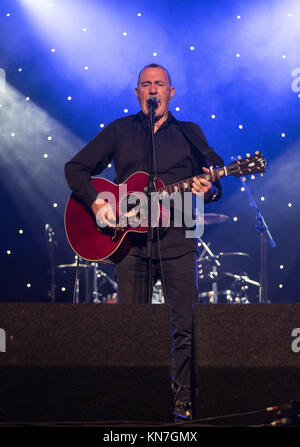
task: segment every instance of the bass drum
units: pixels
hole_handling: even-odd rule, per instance
[[[220,304],[249,304],[249,301],[246,295],[229,289],[227,289],[222,291],[218,291],[217,295],[217,299],[215,300],[214,292],[212,291],[203,292],[199,294],[199,302],[205,304],[217,303]]]

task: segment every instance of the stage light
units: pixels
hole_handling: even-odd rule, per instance
[[[123,32],[122,34],[123,36],[127,36],[127,32]]]
[[[84,69],[85,70],[87,71],[89,68],[88,66],[85,66]]]
[[[24,233],[22,229],[21,228],[18,232],[19,234],[23,234]]]
[[[9,255],[12,253],[11,250],[8,250],[5,252]]]
[[[128,113],[128,109],[126,107],[124,110],[124,113]]]
[[[175,109],[176,111],[180,111],[180,107],[176,107]]]
[[[282,270],[284,267],[285,266],[281,264],[279,268]]]
[[[292,207],[292,203],[290,201],[288,204],[288,207]]]
[[[190,46],[190,50],[193,51],[195,50],[195,47],[194,46]]]
[[[283,131],[281,134],[282,139],[283,137],[284,139],[286,135]]]
[[[212,119],[215,119],[216,117],[213,113],[211,116]]]
[[[243,129],[243,125],[240,124],[238,127],[240,128],[238,129]]]
[[[53,53],[55,53],[56,49],[54,48],[52,48],[51,51]]]
[[[153,56],[155,57],[159,54],[157,52],[153,52]]]
[[[240,58],[240,53],[236,53],[236,57],[239,58]]]
[[[57,203],[53,203],[53,207],[56,208],[58,207],[58,204]]]
[[[110,163],[106,166],[109,168],[113,167],[112,166],[112,164]]]
[[[71,95],[70,97],[69,95],[67,98],[68,101],[71,101],[72,99]]]
[[[104,124],[102,122],[100,125],[101,128],[104,128]]]
[[[26,286],[27,288],[31,288],[31,284],[29,283],[27,283]]]
[[[236,222],[238,221],[238,217],[234,216],[236,217],[233,217],[233,221]]]
[[[263,195],[261,198],[261,201],[265,201],[265,197]]]
[[[44,158],[48,158],[48,154],[46,152],[43,156]]]
[[[47,140],[48,138],[48,141],[52,141],[52,136],[48,136]]]
[[[140,17],[143,15],[139,12],[138,14],[137,12],[137,16]]]

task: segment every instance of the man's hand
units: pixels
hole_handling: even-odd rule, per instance
[[[204,193],[204,194],[209,196],[212,191],[212,183],[204,178],[200,178],[194,177],[193,180],[192,188],[192,192],[195,194],[200,195],[199,193]],[[213,169],[211,166],[210,169],[203,167],[203,171],[207,173],[211,173],[212,181],[214,181],[214,176]]]
[[[96,218],[97,225],[102,228],[106,227],[107,226],[111,227],[115,227],[116,223],[116,219],[112,206],[101,198],[98,197],[93,203],[91,207],[94,214]]]

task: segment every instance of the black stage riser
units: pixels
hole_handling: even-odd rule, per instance
[[[296,338],[292,336],[293,328],[300,328],[300,304],[261,304],[239,305],[217,304],[219,305],[197,305],[194,312],[194,374],[195,388],[194,411],[195,417],[202,418],[227,415],[261,409],[278,404],[286,404],[293,400],[300,400],[300,352],[293,352],[292,343],[300,345]],[[244,417],[246,423],[251,419]],[[233,423],[232,417],[227,423]],[[218,423],[226,423],[225,419]],[[262,422],[263,415],[259,415]]]
[[[0,421],[23,421],[27,422],[52,421],[170,421],[172,417],[172,403],[170,369],[170,345],[169,310],[166,305],[152,305],[132,306],[108,304],[17,304],[0,304],[0,327],[6,331],[6,352],[0,352]]]

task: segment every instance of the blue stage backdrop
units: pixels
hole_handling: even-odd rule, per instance
[[[266,175],[246,182],[267,224],[276,244],[275,250],[267,240],[268,297],[271,302],[294,302],[300,300],[300,222],[300,6],[298,1],[261,1],[221,0],[213,2],[201,0],[106,1],[96,0],[0,0],[0,135],[1,233],[0,256],[1,286],[0,301],[50,301],[51,271],[49,239],[45,230],[50,225],[54,233],[54,258],[57,301],[72,301],[75,270],[56,267],[74,262],[74,254],[68,244],[64,229],[64,208],[70,193],[64,177],[64,164],[112,120],[137,112],[139,108],[134,92],[139,70],[148,63],[162,64],[170,71],[176,91],[169,108],[177,119],[197,122],[203,130],[211,146],[230,164],[232,157],[261,151],[268,162]],[[206,225],[203,238],[215,254],[241,252],[245,255],[223,255],[219,276],[222,289],[232,288],[233,277],[227,274],[245,275],[255,281],[259,281],[260,261],[260,237],[256,227],[256,213],[240,180],[236,178],[223,179],[224,194],[221,202],[207,205],[206,212],[229,216],[225,223]],[[258,287],[250,284],[248,291],[251,302],[257,302]],[[102,175],[110,180],[114,179],[114,167],[109,165]],[[101,265],[101,271],[114,277],[114,267]],[[200,282],[203,291],[209,289],[205,276]],[[99,289],[107,283],[100,278]]]

